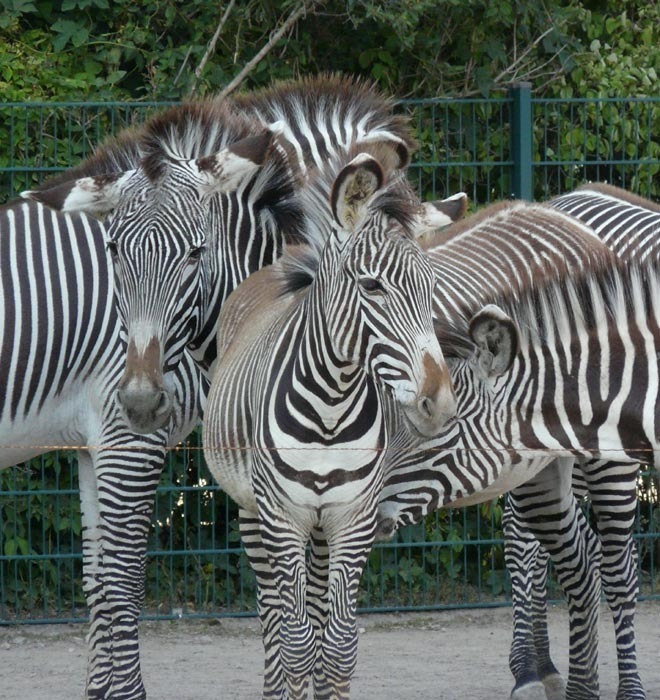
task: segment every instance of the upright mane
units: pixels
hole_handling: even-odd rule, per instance
[[[172,160],[187,160],[212,155],[235,142],[263,131],[263,124],[237,112],[229,102],[210,99],[191,102],[175,106],[155,115],[139,127],[128,128],[101,144],[91,156],[78,165],[44,182],[38,189],[44,189],[82,177],[112,174],[128,170],[141,168],[149,181],[155,184],[165,178]],[[277,224],[289,241],[296,241],[301,223],[301,215],[295,194],[298,185],[296,172],[292,171],[284,153],[278,148],[271,146],[264,165],[255,182],[252,197],[265,206],[269,206]]]
[[[624,201],[632,205],[647,209],[660,214],[660,204],[654,201],[610,184],[598,182],[596,183],[587,183],[580,186],[574,192],[587,194],[591,192],[596,193],[605,197]]]
[[[302,155],[305,163],[325,161],[330,157],[329,144],[319,135],[337,133],[341,145],[368,134],[368,139],[376,139],[386,133],[400,141],[400,154],[404,155],[416,149],[417,145],[410,128],[409,119],[405,114],[394,113],[395,101],[380,91],[375,84],[361,78],[332,73],[322,73],[297,80],[276,82],[271,87],[235,96],[234,101],[236,107],[266,123],[283,122],[291,126],[296,141],[302,144]],[[310,140],[310,134],[316,137]]]

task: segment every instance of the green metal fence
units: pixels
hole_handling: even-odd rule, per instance
[[[407,100],[400,107],[411,114],[421,148],[411,166],[411,178],[424,198],[440,197],[463,189],[476,206],[508,197],[544,198],[572,189],[586,180],[604,180],[658,200],[660,194],[660,99],[602,99],[544,100],[533,98],[528,84],[514,86],[505,98],[486,100]],[[198,433],[171,454],[157,494],[148,558],[145,617],[160,618],[254,614],[254,580],[239,543],[235,507],[213,483],[203,462]],[[0,472],[0,624],[83,620],[86,615],[81,583],[80,511],[77,488],[77,467],[74,453],[58,452]],[[360,602],[361,610],[412,610],[508,604],[509,584],[503,567],[501,521],[502,504],[500,500],[477,507],[436,512],[421,524],[401,531],[394,542],[375,546],[363,578]],[[40,103],[0,105],[0,202],[9,199],[48,176],[80,161],[105,137],[144,119],[165,103]],[[643,597],[660,597],[655,561],[660,552],[657,479],[645,471],[640,474],[636,535]]]

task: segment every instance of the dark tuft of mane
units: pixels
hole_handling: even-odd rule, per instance
[[[310,245],[290,246],[277,264],[280,268],[281,276],[281,286],[279,290],[279,296],[285,296],[310,286],[317,273],[320,258],[317,252]]]

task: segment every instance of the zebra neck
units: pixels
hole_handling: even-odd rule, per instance
[[[624,460],[630,451],[626,446],[626,442],[635,447],[647,448],[651,446],[647,436],[637,432],[624,435],[621,430],[629,413],[628,391],[624,378],[613,371],[608,377],[606,387],[600,380],[600,368],[574,360],[568,361],[567,349],[547,346],[526,348],[515,363],[509,376],[504,378],[506,386],[497,396],[495,415],[499,416],[500,429],[503,435],[508,435],[512,446],[523,457],[533,457],[543,454],[559,457],[577,456],[592,457],[606,457]],[[640,424],[633,419],[630,426],[632,430]]]

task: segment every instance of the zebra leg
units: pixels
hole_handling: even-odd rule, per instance
[[[349,527],[339,518],[324,528],[328,538],[329,552],[328,591],[328,616],[321,642],[320,669],[315,679],[315,700],[343,700],[349,698],[350,682],[357,663],[357,648],[358,642],[356,612],[359,582],[374,540],[376,527],[375,508],[351,522]]]
[[[505,564],[511,579],[511,594],[513,618],[513,635],[509,658],[509,666],[515,680],[515,685],[511,694],[512,700],[546,700],[545,688],[540,678],[534,641],[534,612],[530,605],[532,601],[533,578],[530,574],[545,556],[546,569],[547,573],[547,554],[540,547],[538,540],[529,533],[519,519],[516,506],[515,493],[511,492],[507,500],[503,520]]]
[[[146,696],[141,676],[138,639],[138,617],[143,604],[146,549],[156,489],[165,458],[164,444],[141,438],[139,444],[134,435],[123,435],[123,448],[93,450],[81,462],[81,480],[84,533],[83,555],[84,585],[90,612],[88,643],[90,651],[86,695],[88,699],[143,700]],[[122,438],[112,435],[114,445]],[[110,440],[100,440],[98,444],[104,444]]]
[[[326,626],[329,612],[328,605],[329,550],[327,541],[321,530],[315,529],[311,532],[310,544],[310,553],[307,569],[307,608],[310,619],[315,632],[316,642],[315,662],[313,674],[314,689],[321,688],[325,682],[322,664],[321,653],[323,633]]]
[[[306,533],[300,529],[274,504],[267,504],[257,490],[257,501],[259,509],[259,524],[262,543],[277,586],[280,608],[279,635],[279,656],[285,679],[290,700],[303,700],[307,699],[309,684],[315,660],[315,633],[306,608],[306,570],[305,551],[310,527]]]
[[[550,655],[550,645],[548,633],[547,612],[547,594],[549,555],[545,549],[539,545],[532,571],[532,591],[531,604],[533,624],[533,641],[536,655],[537,671],[545,689],[546,700],[566,700],[566,683],[553,662]]]
[[[597,632],[600,592],[598,565],[583,534],[586,523],[583,515],[576,502],[571,488],[572,460],[557,460],[530,481],[516,489],[514,496],[517,502],[519,519],[547,550],[553,562],[557,576],[568,601],[570,630],[569,639],[569,673],[565,696],[571,700],[594,700],[599,697],[597,658],[598,637]]]
[[[614,620],[619,678],[617,700],[642,700],[646,698],[637,665],[634,626],[634,620],[638,588],[636,547],[632,538],[636,509],[636,493],[637,465],[608,462],[592,462],[584,469],[588,485],[593,509],[596,516],[598,531],[602,547],[602,557],[601,572],[603,589]]]
[[[258,517],[243,509],[239,509],[239,526],[243,546],[257,581],[257,605],[261,628],[265,655],[263,696],[264,700],[283,700],[286,696],[286,686],[280,656],[280,633],[281,611],[279,594],[272,569],[262,542]]]

